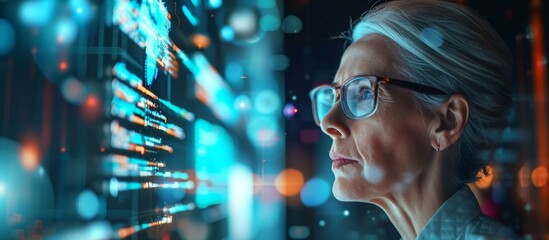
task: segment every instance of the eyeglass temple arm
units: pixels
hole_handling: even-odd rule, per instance
[[[386,78],[382,78],[381,81],[387,84],[392,84],[405,88],[419,92],[424,94],[443,95],[447,95],[448,93],[438,89],[421,84],[415,83],[413,82],[394,79]]]

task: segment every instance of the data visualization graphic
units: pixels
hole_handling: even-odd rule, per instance
[[[231,21],[235,12],[245,9],[260,15],[280,15],[277,1],[258,10],[257,5],[238,1],[170,0],[110,0],[100,1],[78,0],[59,1],[47,0],[30,0],[5,5],[14,15],[8,17],[23,39],[16,50],[27,53],[16,57],[17,65],[7,68],[6,87],[17,86],[20,77],[11,72],[27,72],[30,84],[34,84],[43,104],[40,109],[41,118],[15,124],[16,115],[7,115],[3,120],[17,126],[12,135],[28,132],[23,142],[0,137],[0,153],[8,162],[5,170],[0,170],[0,195],[7,193],[10,198],[0,198],[0,234],[10,239],[42,238],[47,239],[250,239],[266,233],[274,239],[285,238],[283,201],[272,182],[283,167],[284,148],[281,105],[283,84],[282,77],[264,63],[249,59],[267,59],[281,50],[280,31],[257,28],[257,22]],[[270,96],[265,103],[255,103],[250,100],[266,94]],[[251,28],[255,32],[239,36],[240,28]],[[31,130],[34,125],[39,125],[39,131]],[[28,190],[17,193],[17,188]]]

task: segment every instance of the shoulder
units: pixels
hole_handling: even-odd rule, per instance
[[[519,239],[509,228],[499,223],[487,216],[482,214],[477,218],[468,224],[462,233],[459,235],[458,239]]]

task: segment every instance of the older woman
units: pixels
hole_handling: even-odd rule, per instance
[[[372,203],[383,209],[404,239],[468,239],[472,237],[515,238],[511,231],[483,214],[472,192],[466,184],[477,180],[477,173],[485,167],[491,157],[491,149],[497,143],[500,131],[506,124],[506,111],[511,103],[511,82],[513,78],[511,55],[503,42],[487,22],[463,6],[443,1],[421,0],[389,1],[368,12],[352,29],[351,44],[344,53],[333,83],[315,88],[311,92],[315,121],[333,141],[329,154],[333,160],[332,167],[335,177],[333,192],[336,198],[342,201],[360,201]]]

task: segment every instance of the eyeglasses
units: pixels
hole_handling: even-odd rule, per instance
[[[322,120],[335,104],[337,100],[340,100],[344,114],[351,119],[358,119],[370,117],[376,112],[378,104],[378,91],[380,83],[386,84],[390,84],[418,92],[423,94],[434,95],[448,95],[444,91],[424,85],[408,81],[393,79],[385,77],[362,75],[358,75],[345,80],[343,87],[336,84],[328,85],[322,85],[315,88],[310,91],[310,95],[315,123],[320,126]]]

